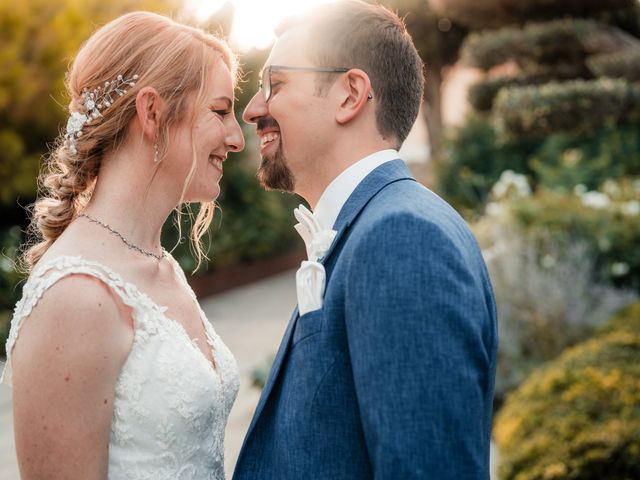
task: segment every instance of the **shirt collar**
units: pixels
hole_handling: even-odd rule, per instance
[[[324,229],[331,229],[333,226],[341,210],[349,197],[364,178],[379,166],[386,162],[400,158],[398,151],[392,149],[388,149],[373,153],[351,165],[336,177],[327,187],[322,194],[313,212],[320,225]]]

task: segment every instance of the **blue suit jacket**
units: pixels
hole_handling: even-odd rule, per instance
[[[365,178],[348,199],[336,221],[337,237],[323,260],[328,278],[322,309],[299,316],[296,308],[286,331],[238,459],[233,480],[258,479],[488,479],[490,437],[497,342],[495,303],[487,271],[476,241],[459,215],[445,202],[413,179],[402,160],[384,163]]]

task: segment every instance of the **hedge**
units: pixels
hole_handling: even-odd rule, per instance
[[[640,42],[636,49],[627,49],[617,52],[606,54],[595,55],[588,58],[586,62],[588,67],[595,76],[603,76],[617,78],[623,78],[631,82],[640,82]]]
[[[465,124],[456,131],[453,137],[445,142],[444,156],[439,160],[437,176],[439,193],[460,210],[482,212],[490,190],[505,170],[510,170],[527,175],[534,189],[540,186],[559,191],[572,192],[576,184],[584,184],[588,190],[595,190],[608,179],[618,179],[628,176],[640,176],[640,130],[637,125],[629,124],[606,126],[588,134],[579,135],[569,132],[559,132],[544,138],[520,139],[502,142],[487,115],[472,115]]]
[[[543,64],[572,63],[584,63],[585,57],[598,53],[610,52],[613,45],[617,44],[614,27],[608,27],[592,20],[570,18],[538,23],[530,23],[523,27],[507,27],[497,30],[487,30],[469,35],[461,48],[461,58],[471,65],[486,70],[511,60],[522,66],[533,63]]]
[[[574,132],[580,134],[588,133],[604,125],[613,125],[627,121],[634,123],[640,121],[640,85],[632,84],[620,79],[599,79],[590,81],[580,80],[547,84],[540,86],[514,87],[502,89],[496,98],[493,112],[499,128],[508,138],[541,137],[563,131]]]
[[[634,180],[608,181],[600,191],[585,191],[574,194],[565,194],[541,189],[533,196],[512,202],[509,208],[516,226],[529,236],[536,235],[546,238],[550,237],[560,244],[569,245],[577,243],[585,244],[589,249],[590,256],[595,259],[595,281],[632,289],[640,294],[640,201],[640,178]]]
[[[493,434],[500,450],[499,479],[504,480],[628,480],[640,478],[640,303],[636,303],[618,314],[599,335],[565,352],[558,358],[532,374],[522,386],[510,395],[496,418]]]
[[[504,171],[509,169],[521,173],[531,173],[527,165],[528,158],[535,153],[542,142],[535,139],[533,141],[525,140],[518,142],[500,142],[496,131],[488,117],[481,115],[471,115],[465,124],[455,131],[452,137],[446,140],[443,157],[437,162],[437,190],[446,200],[468,217],[482,210],[488,198],[489,192]]]
[[[636,0],[609,0],[605,2],[601,0],[488,0],[481,2],[466,0],[430,0],[430,4],[439,15],[449,17],[454,23],[459,23],[472,29],[487,28],[494,28],[506,25],[517,24],[527,21],[540,21],[566,17],[592,18],[601,22],[617,26],[634,34],[640,32],[638,23],[639,9]]]
[[[501,89],[506,87],[513,86],[538,85],[553,81],[566,80],[582,78],[592,78],[591,74],[583,65],[561,64],[552,67],[548,66],[537,66],[527,71],[511,77],[507,76],[489,77],[478,82],[471,86],[468,98],[470,103],[476,111],[484,112],[491,110],[495,98]]]

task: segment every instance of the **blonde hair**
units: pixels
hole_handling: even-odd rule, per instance
[[[99,120],[85,124],[75,146],[77,153],[72,153],[61,134],[48,156],[49,170],[40,175],[39,182],[41,193],[33,207],[30,230],[37,240],[26,249],[22,258],[27,270],[31,270],[46,251],[85,206],[91,196],[104,154],[118,147],[124,139],[128,125],[136,113],[135,99],[137,91],[144,86],[153,86],[167,104],[167,112],[160,120],[158,139],[160,159],[166,150],[169,127],[182,119],[185,115],[187,94],[196,91],[200,102],[207,88],[207,73],[221,56],[236,82],[238,73],[236,58],[224,41],[197,28],[181,24],[161,15],[147,12],[133,12],[117,18],[96,31],[80,49],[66,77],[66,87],[70,97],[69,112],[83,111],[82,91],[86,88],[91,90],[121,75],[127,79],[139,74],[135,85],[123,96],[117,98],[110,108],[103,110]],[[191,229],[191,244],[199,266],[204,256],[201,239],[212,221],[215,206],[214,202],[203,203]],[[195,173],[196,161],[194,149],[192,165],[183,187],[178,213],[188,187]]]

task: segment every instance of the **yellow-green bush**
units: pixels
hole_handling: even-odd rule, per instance
[[[640,478],[640,303],[635,303],[614,317],[601,332],[592,339],[573,348],[531,375],[527,381],[509,397],[496,418],[494,436],[501,453],[500,480],[628,480]]]

